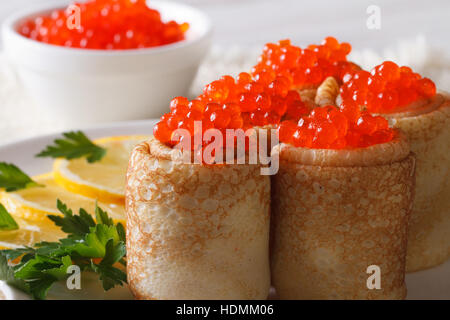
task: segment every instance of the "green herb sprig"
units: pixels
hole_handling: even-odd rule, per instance
[[[19,225],[17,223],[2,204],[0,204],[0,231],[10,231],[19,229]]]
[[[82,271],[90,271],[98,274],[105,291],[127,282],[126,274],[122,269],[117,267],[117,263],[126,266],[125,258],[126,254],[125,237],[125,229],[121,223],[115,224],[105,211],[97,206],[95,210],[96,222],[84,209],[80,209],[79,214],[75,215],[65,204],[58,200],[57,207],[63,216],[48,215],[50,219],[66,233],[67,237],[56,242],[43,242],[35,244],[34,248],[28,247],[11,250],[0,250],[0,279],[17,288],[31,295],[35,299],[45,299],[49,290],[55,282],[68,278],[67,269],[73,264],[78,265]]]
[[[0,162],[0,188],[4,188],[7,192],[11,192],[32,187],[41,186],[30,178],[29,176],[16,166],[12,164],[4,162]]]
[[[103,148],[95,144],[81,131],[75,131],[63,133],[63,139],[58,139],[54,140],[54,145],[47,146],[45,150],[36,155],[36,157],[64,158],[70,160],[85,157],[90,164],[101,160],[106,154],[106,149]]]

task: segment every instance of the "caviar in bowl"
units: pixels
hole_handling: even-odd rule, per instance
[[[170,44],[147,48],[107,50],[103,49],[87,49],[59,46],[31,39],[18,32],[24,21],[50,14],[55,10],[54,5],[40,5],[11,16],[3,25],[3,38],[6,55],[15,67],[25,88],[41,109],[43,117],[52,118],[70,125],[77,125],[98,122],[139,119],[159,116],[166,110],[168,101],[175,96],[186,94],[201,62],[210,45],[211,23],[203,13],[191,7],[177,3],[150,1],[150,7],[159,11],[163,20],[190,24],[184,39]]]

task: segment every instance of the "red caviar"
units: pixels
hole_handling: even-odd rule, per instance
[[[279,141],[289,143],[297,147],[303,147],[319,149],[337,149],[365,147],[390,141],[394,135],[394,131],[389,128],[387,120],[380,116],[372,116],[367,111],[357,112],[349,109],[343,104],[340,109],[334,106],[317,107],[313,109],[309,115],[303,117],[297,122],[289,120],[281,123],[278,129]]]
[[[160,46],[180,41],[185,39],[185,32],[189,27],[187,23],[179,24],[175,21],[163,22],[159,12],[148,7],[145,0],[91,0],[84,3],[74,3],[80,9],[79,26],[76,25],[76,19],[73,19],[77,11],[63,10],[55,10],[49,14],[25,21],[18,28],[19,33],[31,39],[50,44],[75,48],[94,49],[133,49]]]
[[[351,50],[350,44],[346,43],[339,43],[334,37],[328,37],[319,45],[311,45],[304,49],[291,45],[290,40],[281,40],[278,44],[268,43],[265,47],[257,65],[253,69],[253,73],[263,73],[288,76],[291,80],[293,87],[297,88],[314,87],[319,85],[327,77],[332,76],[338,79],[342,79],[345,74],[350,71],[358,70],[360,68],[352,63],[347,61],[347,56]]]
[[[433,97],[436,93],[436,86],[431,80],[413,72],[410,68],[404,66],[400,67],[392,61],[386,61],[381,64],[373,68],[371,72],[365,71],[357,71],[352,73],[348,73],[344,78],[344,83],[339,90],[343,101],[348,105],[364,106],[370,113],[392,113],[419,99],[428,98]]]
[[[194,121],[201,121],[203,133],[210,128],[219,129],[225,136],[225,129],[244,129],[269,125],[278,127],[279,140],[300,147],[337,149],[365,147],[390,141],[394,135],[394,131],[389,128],[387,120],[380,116],[373,116],[367,111],[362,111],[358,105],[345,99],[340,107],[328,106],[315,108],[302,100],[300,95],[296,89],[305,85],[318,84],[329,76],[334,76],[348,84],[351,76],[352,81],[368,81],[363,72],[354,64],[345,60],[351,49],[350,45],[343,43],[339,44],[336,39],[329,37],[320,46],[311,46],[305,50],[292,46],[288,40],[280,41],[278,45],[270,44],[266,46],[258,64],[251,73],[241,73],[235,78],[227,75],[205,86],[202,94],[195,99],[190,101],[183,97],[174,98],[170,105],[170,112],[164,115],[154,130],[155,137],[163,143],[170,146],[176,144],[173,134],[176,129],[187,129],[192,136],[196,135]],[[313,79],[309,76],[301,78],[299,73],[305,65],[311,67],[307,74],[316,72],[321,75]],[[202,148],[211,143],[202,141]],[[388,67],[379,71],[384,75]],[[194,150],[199,146],[191,145]]]
[[[183,97],[174,98],[170,104],[171,112],[163,116],[154,131],[155,136],[162,142],[171,146],[177,141],[172,141],[172,133],[177,129],[186,129],[194,136],[194,121],[201,121],[203,130],[214,128],[222,130],[227,129],[246,129],[257,126],[278,125],[283,119],[297,119],[309,113],[310,109],[302,100],[298,92],[290,89],[291,83],[288,78],[281,76],[270,76],[264,73],[253,75],[246,73],[242,73],[235,79],[228,75],[205,86],[202,95],[191,101]]]

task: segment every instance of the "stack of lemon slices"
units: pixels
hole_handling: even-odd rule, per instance
[[[47,216],[52,215],[61,215],[55,206],[58,198],[76,213],[81,207],[93,215],[96,204],[107,212],[117,222],[122,222],[125,226],[124,192],[126,173],[129,157],[134,146],[149,137],[141,135],[139,136],[124,136],[103,138],[93,142],[107,150],[106,155],[98,162],[90,163],[84,158],[70,160],[62,159],[55,159],[53,167],[53,172],[40,175],[32,179],[42,186],[11,192],[0,191],[0,202],[14,218],[19,226],[18,230],[0,232],[0,249],[12,249],[25,246],[29,246],[42,241],[57,241],[65,236]]]

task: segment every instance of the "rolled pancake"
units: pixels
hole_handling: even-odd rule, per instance
[[[273,152],[279,152],[280,168],[278,175],[273,177],[272,192],[272,222],[273,226],[271,258],[272,283],[281,299],[404,299],[407,293],[404,280],[408,221],[412,205],[414,185],[414,158],[404,137],[398,134],[391,142],[353,150],[333,150],[298,148],[282,143],[279,148],[274,148]],[[381,289],[368,290],[367,283],[369,276],[366,269],[372,265],[380,266],[381,273]]]
[[[317,92],[317,88],[308,88],[310,89],[297,90],[300,95],[302,101],[306,102],[309,106],[313,106],[315,103],[315,99]]]
[[[336,98],[339,94],[339,85],[337,80],[333,77],[327,77],[318,88],[314,100],[316,105],[320,106],[335,105]]]
[[[450,102],[448,97],[438,93],[433,99],[417,102],[407,108],[404,112],[392,115],[384,115],[391,120],[394,127],[402,130],[408,137],[411,145],[411,149],[416,155],[417,163],[415,200],[411,217],[409,232],[407,262],[407,272],[429,268],[444,262],[450,257],[450,113]]]
[[[132,154],[127,175],[126,201],[127,221],[127,244],[128,280],[133,293],[137,299],[267,299],[270,287],[270,276],[268,251],[269,239],[270,181],[268,177],[260,175],[260,165],[202,165],[179,162],[172,157],[174,150],[163,145],[154,137],[136,147]]]

